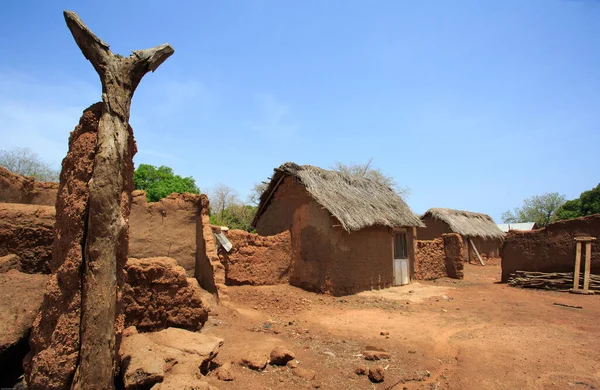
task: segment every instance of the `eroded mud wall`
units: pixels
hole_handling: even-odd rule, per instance
[[[520,231],[512,230],[507,233],[501,250],[502,264],[502,281],[506,282],[511,274],[517,270],[547,272],[573,272],[575,260],[575,237],[590,236],[598,238],[592,243],[591,272],[595,274],[600,274],[600,214],[571,220],[555,222],[542,229],[530,231]]]
[[[130,217],[129,258],[169,257],[175,258],[180,266],[184,268],[189,276],[194,276],[194,272],[196,260],[196,226],[201,220],[201,195],[189,194],[172,194],[157,202],[147,203],[145,191],[134,191]]]
[[[430,280],[448,276],[446,264],[446,254],[444,248],[444,240],[441,238],[437,238],[432,240],[417,240],[416,242],[417,246],[414,269],[414,275],[416,280]]]
[[[271,285],[288,283],[291,264],[291,239],[289,230],[273,236],[262,236],[240,230],[232,230],[227,232],[227,237],[232,244],[232,250],[228,253],[221,251],[219,256],[224,266],[227,285]]]
[[[54,222],[55,218],[55,211],[53,206],[47,206],[11,203],[0,203],[0,257],[12,254],[18,255],[21,260],[21,270],[26,273],[50,273],[51,267]]]
[[[55,204],[58,191],[59,183],[49,182],[39,182],[30,177],[25,177],[21,175],[15,174],[0,166],[0,203],[12,203],[33,204],[50,206],[54,206]]]

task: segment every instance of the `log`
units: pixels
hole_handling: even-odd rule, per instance
[[[526,288],[537,288],[550,290],[569,291],[574,285],[574,277],[573,273],[560,273],[556,272],[552,273],[521,271],[517,271],[509,276],[508,284],[509,286]],[[600,275],[589,274],[589,290],[600,291]]]

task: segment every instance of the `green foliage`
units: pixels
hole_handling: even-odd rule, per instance
[[[573,199],[575,200],[570,200],[566,202],[561,206],[557,212],[557,220],[563,220],[576,218],[581,216],[581,204],[580,199]]]
[[[60,171],[51,168],[50,165],[42,161],[37,153],[34,152],[27,148],[16,148],[9,150],[0,150],[0,165],[12,172],[18,174],[25,176],[32,177],[39,181],[45,181],[58,182]]]
[[[192,177],[183,177],[176,175],[170,167],[163,166],[157,167],[147,164],[140,164],[134,173],[134,178],[135,188],[146,191],[147,198],[149,202],[155,202],[166,197],[172,193],[182,193],[187,192],[189,193],[200,194],[200,189],[196,186],[195,181]]]
[[[600,214],[600,184],[588,191],[583,192],[578,199],[567,201],[557,212],[558,219],[571,219],[594,214]]]
[[[223,210],[216,213],[211,214],[210,219],[210,223],[214,225],[225,226],[229,227],[231,229],[238,229],[250,232],[256,231],[252,228],[251,223],[257,208],[256,206],[238,204],[234,204],[227,207]]]
[[[554,192],[528,198],[524,200],[522,207],[516,208],[512,211],[509,210],[502,214],[502,218],[505,223],[534,222],[539,226],[545,226],[549,223],[558,219],[557,216],[558,209],[565,203],[565,199],[564,195]]]

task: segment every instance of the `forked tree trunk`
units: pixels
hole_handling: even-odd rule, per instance
[[[103,110],[98,127],[97,147],[92,176],[89,185],[89,216],[85,239],[81,329],[81,345],[78,364],[71,389],[106,389],[113,388],[116,343],[115,322],[117,315],[117,273],[126,260],[128,243],[127,236],[128,226],[123,211],[129,209],[131,195],[129,186],[133,154],[129,151],[132,142],[129,124],[130,106],[134,91],[145,74],[158,68],[174,51],[168,44],[141,51],[135,51],[127,58],[115,55],[109,50],[109,46],[92,33],[74,12],[65,11],[64,15],[68,27],[85,57],[90,61],[99,75],[102,85]]]

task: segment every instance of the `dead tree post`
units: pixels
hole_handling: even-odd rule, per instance
[[[109,50],[109,46],[91,32],[74,12],[65,11],[64,15],[67,25],[84,56],[90,61],[100,77],[102,85],[102,113],[98,126],[97,147],[92,176],[89,185],[89,214],[85,239],[81,325],[80,324],[81,344],[78,364],[71,389],[113,389],[116,344],[115,323],[117,312],[117,278],[118,266],[124,264],[127,254],[127,236],[128,226],[122,210],[129,208],[130,198],[126,184],[128,178],[124,178],[126,168],[131,165],[133,156],[128,147],[133,136],[130,132],[129,121],[131,100],[137,86],[145,74],[158,68],[175,51],[167,44],[144,50],[134,52],[128,57],[117,56]]]

